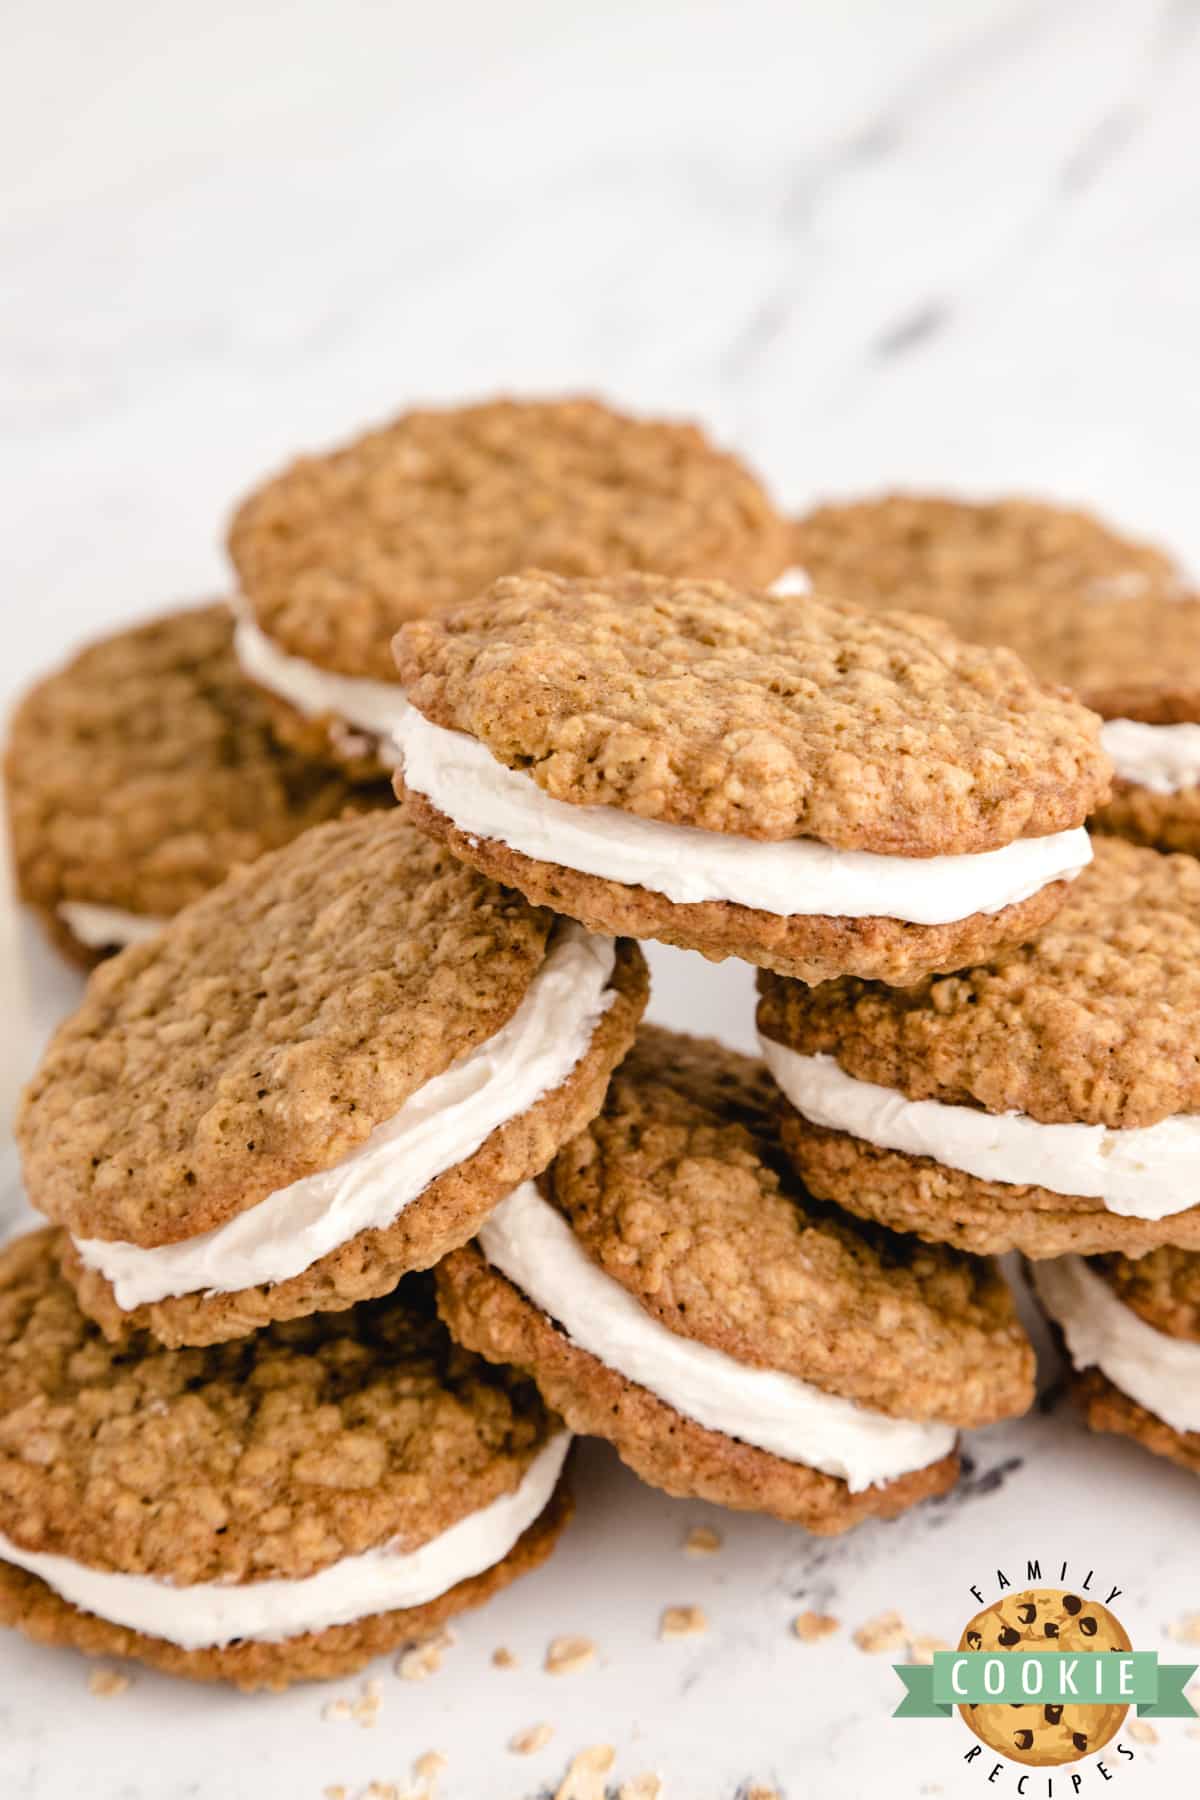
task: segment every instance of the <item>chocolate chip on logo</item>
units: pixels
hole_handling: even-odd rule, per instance
[[[1062,1603],[1065,1611],[1072,1616],[1076,1615],[1082,1610],[1083,1602],[1079,1597],[1073,1594],[1064,1594]]]
[[[1033,1730],[1023,1729],[1014,1733],[1014,1742],[1017,1749],[1028,1750],[1033,1746],[1034,1738]]]
[[[1048,1704],[1043,1707],[1043,1713],[1046,1723],[1053,1725],[1061,1723],[1063,1712],[1063,1704]]]
[[[1088,1745],[1088,1739],[1086,1734],[1080,1731],[1072,1732],[1072,1742],[1074,1747],[1081,1752],[1086,1752]]]
[[[1051,1638],[1057,1638],[1059,1635],[1059,1626],[1057,1622],[1052,1620],[1047,1620],[1044,1625],[1044,1636]]]
[[[1079,1629],[1085,1636],[1092,1637],[1096,1635],[1098,1628],[1098,1622],[1094,1617],[1086,1616],[1079,1620]]]
[[[1002,1647],[1011,1648],[1021,1641],[1020,1633],[1014,1628],[1010,1626],[1004,1626],[999,1633],[999,1642]]]
[[[977,1631],[968,1631],[966,1635],[966,1639],[969,1649],[974,1650],[979,1650],[982,1646],[982,1635]]]
[[[1017,1608],[1017,1616],[1020,1622],[1026,1625],[1032,1624],[1036,1620],[1037,1614],[1037,1605],[1031,1602],[1022,1605]]]

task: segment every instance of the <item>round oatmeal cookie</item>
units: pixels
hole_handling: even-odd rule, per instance
[[[267,1621],[280,1584],[303,1583],[383,1547],[400,1557],[430,1545],[467,1518],[516,1494],[558,1429],[532,1384],[455,1346],[437,1320],[429,1276],[409,1276],[388,1298],[269,1329],[237,1345],[171,1352],[138,1334],[114,1349],[80,1311],[57,1266],[62,1234],[44,1229],[14,1241],[0,1256],[0,1620],[42,1642],[138,1659],[174,1673],[252,1688],[349,1673],[382,1651],[429,1634],[455,1612],[480,1602],[547,1554],[568,1511],[561,1497],[546,1504],[492,1566],[462,1570],[461,1578],[423,1604],[288,1636],[228,1635],[232,1613],[211,1628],[205,1586],[215,1585],[247,1618],[259,1583]],[[69,1591],[83,1582],[97,1609],[112,1604],[113,1618],[74,1605],[54,1583]],[[152,1604],[162,1635],[133,1628],[127,1619]]]
[[[813,982],[851,971],[900,982],[1026,934],[1052,914],[1086,851],[1071,836],[1107,789],[1108,765],[1098,743],[1098,722],[1071,699],[1033,679],[1012,655],[961,646],[938,623],[904,615],[874,616],[836,601],[640,575],[585,581],[532,573],[502,579],[480,600],[400,630],[395,655],[412,710],[398,731],[404,766],[396,787],[415,822],[474,864],[592,925],[655,936],[718,958],[733,954]],[[1064,856],[1012,879],[1013,858]],[[999,851],[999,864],[973,861]]]
[[[25,1095],[18,1129],[30,1201],[72,1235],[65,1263],[85,1309],[111,1330],[145,1325],[168,1343],[212,1343],[278,1319],[342,1306],[389,1291],[407,1269],[426,1267],[471,1236],[496,1200],[543,1165],[599,1108],[610,1071],[628,1047],[647,995],[646,968],[636,945],[589,939],[455,862],[390,811],[329,824],[244,870],[176,918],[153,942],[133,947],[94,973],[82,1006],[56,1032]]]
[[[795,1387],[828,1399],[848,1430],[873,1431],[879,1419],[954,1427],[978,1425],[1023,1412],[1032,1398],[1032,1355],[1005,1283],[993,1266],[856,1223],[813,1201],[789,1173],[775,1133],[771,1082],[761,1065],[711,1042],[644,1026],[594,1121],[559,1152],[531,1197],[506,1201],[474,1245],[439,1266],[439,1305],[452,1333],[485,1355],[527,1369],[550,1403],[581,1430],[608,1438],[631,1467],[654,1485],[835,1530],[882,1511],[886,1516],[954,1480],[953,1428],[928,1461],[877,1481],[857,1483],[757,1442],[749,1412],[744,1435],[688,1411],[675,1361],[692,1346],[714,1380],[744,1371],[771,1372],[782,1412],[798,1398]],[[626,1357],[629,1344],[640,1358],[637,1380]],[[548,1260],[570,1246],[568,1263]]]
[[[1122,1436],[1140,1444],[1146,1450],[1175,1464],[1190,1474],[1200,1477],[1200,1431],[1183,1431],[1175,1429],[1122,1391],[1096,1366],[1072,1373],[1070,1380],[1070,1394],[1090,1430],[1096,1433]]]
[[[1200,601],[1165,552],[1118,534],[1091,515],[1021,499],[972,503],[931,496],[895,494],[872,500],[817,508],[796,526],[795,554],[817,586],[871,608],[905,606],[940,618],[973,643],[1009,646],[1042,678],[1067,685],[1116,729],[1103,733],[1117,773],[1112,800],[1095,812],[1094,828],[1156,848],[1200,854],[1200,747],[1189,742],[1200,734]]]
[[[437,612],[479,593],[499,576],[530,565],[577,577],[638,568],[679,576],[704,574],[769,584],[787,565],[790,531],[753,474],[737,458],[717,450],[694,425],[629,417],[587,397],[539,401],[502,400],[458,408],[413,411],[331,453],[301,457],[241,504],[230,527],[229,548],[254,623],[277,651],[325,673],[381,682],[396,681],[388,641],[402,622]],[[308,746],[330,718],[281,706],[275,723],[287,731],[287,712]],[[325,755],[339,756],[337,730],[324,744]]]
[[[183,610],[116,633],[85,648],[26,694],[12,721],[5,768],[17,888],[61,949],[86,966],[212,889],[236,867],[290,842],[310,826],[336,817],[350,806],[362,811],[394,805],[389,784],[355,788],[334,773],[280,748],[268,727],[264,699],[242,676],[232,650],[232,615],[223,603]]]
[[[1200,1257],[1175,1247],[1163,1247],[1136,1259],[1115,1254],[1098,1257],[1091,1266],[1117,1296],[1129,1308],[1154,1329],[1176,1339],[1200,1343]]]
[[[1057,1589],[1033,1589],[1010,1595],[978,1613],[964,1629],[958,1650],[1019,1655],[1048,1649],[1069,1652],[1131,1651],[1132,1643],[1122,1624],[1109,1609],[1087,1596]],[[1103,1748],[1118,1733],[1129,1709],[1125,1704],[1044,1703],[1033,1702],[964,1704],[957,1709],[966,1724],[984,1743],[1010,1760],[1037,1768],[1070,1764]]]
[[[759,1032],[783,1091],[782,1138],[805,1182],[821,1197],[900,1230],[981,1253],[1021,1249],[1032,1258],[1117,1251],[1136,1257],[1165,1244],[1200,1249],[1200,1204],[1163,1208],[1153,1189],[1178,1161],[1167,1138],[1200,1111],[1200,1076],[1193,1048],[1200,1018],[1200,864],[1102,838],[1093,863],[1078,879],[1058,915],[1032,942],[950,975],[929,977],[901,991],[850,979],[812,990],[769,974],[760,977]],[[1124,1188],[1081,1186],[1107,1166]],[[980,1116],[997,1121],[990,1138],[980,1130]],[[1092,1127],[1090,1136],[1061,1127]]]

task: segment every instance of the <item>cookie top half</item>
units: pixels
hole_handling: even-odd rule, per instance
[[[1076,880],[1063,907],[1034,940],[967,969],[924,979],[902,990],[850,979],[811,989],[770,976],[763,977],[759,1021],[763,1036],[808,1056],[829,1055],[849,1075],[905,1095],[1000,1113],[1016,1111],[1045,1124],[1081,1123],[1119,1130],[1152,1125],[1173,1115],[1200,1112],[1200,1070],[1194,1050],[1200,1026],[1200,862],[1102,838],[1095,841],[1095,860]]]
[[[810,836],[838,848],[911,856],[978,852],[1078,826],[1108,779],[1096,720],[1073,700],[1036,679],[1009,652],[964,646],[937,622],[903,614],[878,615],[817,594],[785,597],[717,582],[630,575],[583,581],[529,572],[500,580],[482,598],[434,619],[412,622],[396,636],[396,657],[408,698],[427,719],[479,739],[501,764],[524,771],[550,797],[579,805],[609,805],[648,819],[771,841]]]
[[[531,1384],[454,1346],[437,1320],[429,1278],[411,1275],[386,1299],[281,1325],[219,1348],[166,1351],[142,1334],[111,1346],[80,1312],[56,1265],[60,1234],[47,1229],[18,1239],[0,1253],[0,1533],[25,1551],[60,1554],[96,1568],[186,1583],[307,1578],[341,1559],[390,1542],[410,1551],[515,1487],[554,1427]]]
[[[672,1332],[710,1346],[749,1366],[777,1370],[895,1417],[971,1424],[1021,1408],[1027,1397],[1030,1352],[1003,1279],[991,1264],[866,1225],[810,1198],[788,1168],[772,1122],[777,1100],[763,1065],[712,1042],[646,1026],[614,1075],[602,1112],[560,1152],[541,1182],[543,1193],[565,1217],[586,1254]]]
[[[352,789],[341,777],[278,747],[267,726],[264,704],[239,671],[232,649],[232,618],[227,606],[216,604],[173,613],[94,642],[30,691],[14,715],[6,761],[10,822],[20,895],[42,911],[55,912],[65,902],[84,902],[156,917],[168,917],[222,881],[231,869],[291,841],[309,826],[338,816],[349,804],[361,809],[392,804],[388,786]]]
[[[796,523],[793,553],[817,586],[869,607],[906,607],[940,617],[971,642],[1012,647],[1041,677],[1069,685],[1100,714],[1162,725],[1200,717],[1200,604],[1188,596],[1178,567],[1163,550],[1117,532],[1090,514],[1017,497],[979,503],[930,495],[890,494],[873,499],[819,507]]]
[[[31,1202],[78,1237],[116,1238],[147,1247],[173,1243],[221,1225],[279,1188],[332,1165],[357,1147],[416,1091],[499,1030],[515,1012],[546,956],[553,916],[478,875],[413,831],[394,811],[319,826],[289,847],[246,868],[177,917],[155,940],[133,947],[95,972],[80,1009],[56,1032],[26,1093],[18,1128]]]
[[[746,466],[716,449],[693,425],[630,418],[590,398],[541,401],[501,400],[464,408],[413,411],[329,454],[302,457],[244,501],[232,521],[228,544],[244,594],[259,628],[283,651],[333,673],[395,681],[388,641],[400,624],[473,597],[499,576],[532,565],[579,577],[635,568],[677,575],[702,573],[768,583],[785,568],[790,531]]]

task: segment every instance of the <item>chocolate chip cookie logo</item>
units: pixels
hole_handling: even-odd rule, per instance
[[[1092,1570],[1078,1588],[1031,1586],[1015,1593],[1004,1571],[996,1571],[1001,1598],[980,1608],[964,1627],[956,1650],[936,1651],[930,1664],[893,1665],[907,1692],[893,1715],[898,1718],[951,1717],[955,1711],[979,1741],[963,1757],[968,1766],[981,1767],[990,1786],[1003,1788],[1004,1762],[996,1763],[987,1750],[1013,1764],[1049,1770],[1093,1758],[1099,1785],[1112,1781],[1117,1765],[1134,1761],[1135,1751],[1119,1736],[1132,1706],[1140,1718],[1193,1718],[1196,1712],[1183,1691],[1197,1666],[1161,1664],[1155,1651],[1136,1651],[1127,1630],[1109,1604],[1122,1590],[1112,1587],[1104,1604],[1091,1595]],[[1017,1775],[1010,1793],[1058,1795],[1059,1787],[1034,1787],[1028,1774]],[[1085,1774],[1076,1769],[1061,1790],[1064,1796],[1083,1792]],[[1025,1579],[1041,1579],[1041,1565],[1031,1560]],[[971,1587],[977,1601],[985,1598],[982,1588]]]

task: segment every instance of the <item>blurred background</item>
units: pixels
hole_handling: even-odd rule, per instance
[[[1200,563],[1193,467],[1200,379],[1200,174],[1194,104],[1200,78],[1200,10],[1193,0],[738,0],[505,0],[157,5],[150,0],[28,0],[3,10],[2,467],[9,553],[2,700],[82,634],[226,585],[220,537],[230,501],[298,448],[322,446],[414,400],[588,387],[635,408],[695,414],[756,461],[788,502],[900,483],[982,491],[1016,488],[1090,502]]]

